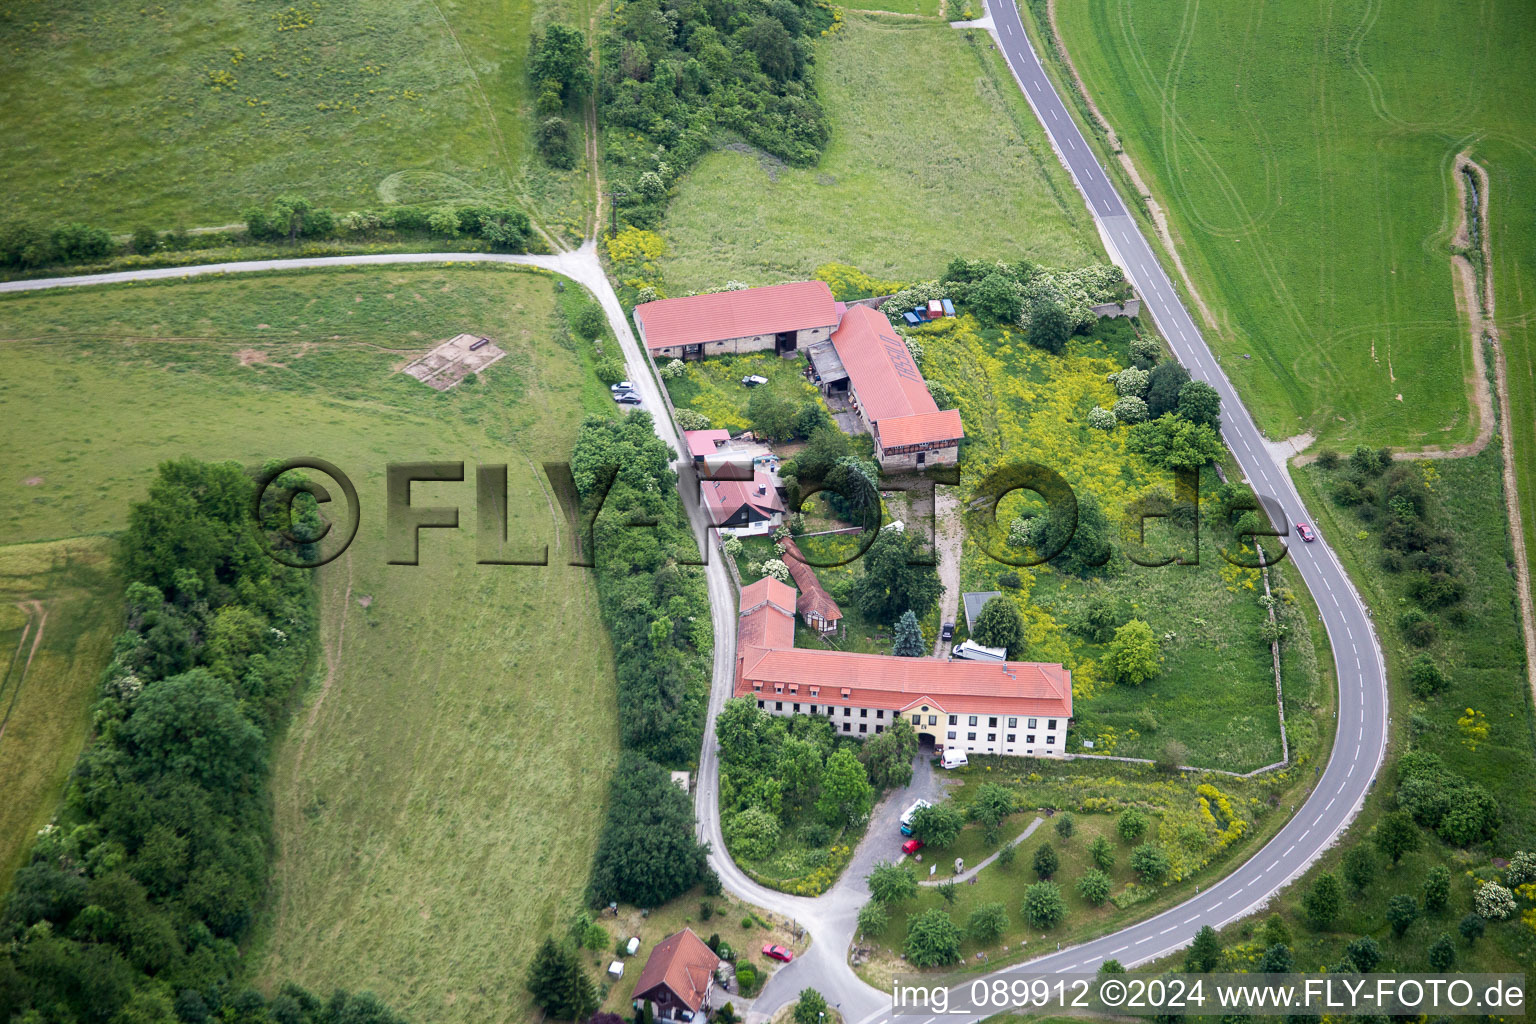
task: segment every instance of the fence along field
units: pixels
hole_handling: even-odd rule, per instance
[[[316,453],[350,473],[363,504],[363,524],[349,553],[322,572],[324,657],[306,701],[273,756],[278,850],[269,915],[258,926],[246,958],[258,982],[294,980],[316,991],[371,989],[412,1020],[526,1020],[522,975],[538,938],[575,909],[587,877],[618,743],[612,660],[588,570],[567,567],[569,531],[542,488],[535,465],[568,459],[582,410],[613,407],[586,369],[588,349],[557,330],[555,281],[547,274],[432,268],[267,276],[0,298],[0,375],[9,425],[0,447],[16,478],[40,477],[37,486],[0,486],[0,536],[13,541],[41,538],[62,527],[82,533],[117,529],[160,459],[184,455],[254,462],[273,456]],[[466,460],[467,483],[415,487],[417,503],[459,505],[463,530],[424,532],[419,568],[384,564],[384,463],[422,459]],[[475,565],[473,463],[508,463],[511,528],[551,544],[549,567]],[[509,353],[477,379],[440,393],[395,370],[461,329],[494,338]],[[121,601],[105,591],[92,606],[108,608],[106,641],[117,630]],[[97,681],[92,670],[76,713],[85,716]],[[69,411],[93,408],[89,421]]]

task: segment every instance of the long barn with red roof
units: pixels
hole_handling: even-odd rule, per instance
[[[1059,756],[1065,752],[1065,738],[1072,711],[1071,672],[1057,663],[948,661],[794,647],[795,588],[767,578],[742,588],[737,642],[735,696],[753,698],[761,710],[780,715],[805,714],[826,717],[838,734],[862,738],[882,733],[899,718],[906,718],[920,737],[930,739],[937,748],[1016,756]]]

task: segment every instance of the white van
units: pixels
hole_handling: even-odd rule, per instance
[[[943,750],[941,764],[944,769],[952,769],[967,766],[968,760],[966,752],[956,747],[949,747]]]
[[[900,832],[905,835],[913,835],[913,830],[912,826],[916,813],[921,809],[932,805],[924,799],[917,799],[904,811],[900,819]]]

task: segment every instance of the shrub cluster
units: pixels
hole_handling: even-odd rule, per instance
[[[1410,751],[1402,756],[1398,764],[1399,787],[1397,795],[1398,803],[1421,825],[1435,832],[1447,843],[1463,847],[1492,838],[1502,822],[1502,813],[1495,798],[1482,786],[1469,780],[1446,767],[1437,755],[1421,751]]]
[[[832,25],[832,7],[821,0],[771,0],[762,4],[716,7],[665,0],[633,0],[615,6],[600,35],[599,119],[606,129],[604,158],[619,208],[632,225],[654,227],[664,211],[670,185],[712,146],[723,129],[796,166],[814,165],[831,134],[815,92],[811,39]]]
[[[298,988],[287,987],[270,1001],[234,985],[243,972],[238,946],[266,890],[272,812],[267,791],[269,737],[280,724],[314,651],[317,612],[308,574],[281,566],[263,551],[248,521],[254,481],[237,463],[206,464],[191,459],[163,464],[146,500],[132,508],[117,560],[126,582],[126,628],[116,639],[93,714],[97,734],[74,770],[58,820],[44,830],[17,876],[0,919],[0,1019],[125,1020],[193,1020],[392,1021],[397,1019],[370,997],[339,994],[325,1005]]]

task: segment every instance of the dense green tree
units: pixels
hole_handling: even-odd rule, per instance
[[[972,910],[967,920],[966,934],[972,941],[989,944],[995,942],[1005,934],[1009,924],[1008,912],[1003,902],[990,902],[979,905]]]
[[[1458,924],[1458,931],[1470,946],[1483,936],[1485,929],[1485,921],[1478,913],[1468,913],[1462,917]]]
[[[917,967],[935,967],[954,963],[959,960],[962,937],[961,930],[944,911],[936,907],[932,907],[911,919],[904,947],[907,961]]]
[[[1278,944],[1270,947],[1264,951],[1256,967],[1257,973],[1290,973],[1294,971],[1294,958],[1292,952],[1288,946]]]
[[[1022,299],[1018,283],[1007,274],[999,270],[986,275],[971,290],[969,304],[972,311],[981,319],[1005,325],[1014,325],[1019,318],[1022,310]]]
[[[1066,840],[1070,839],[1075,831],[1075,817],[1069,812],[1064,812],[1056,817],[1054,829],[1059,838]]]
[[[918,739],[911,725],[903,718],[898,718],[885,731],[867,739],[859,746],[858,758],[863,763],[871,784],[881,791],[910,784],[913,772],[913,761],[918,749]]]
[[[959,891],[958,883],[953,880],[946,880],[938,883],[934,888],[949,907],[953,908],[958,899]]]
[[[1096,499],[1091,494],[1083,493],[1077,498],[1075,518],[1066,502],[1055,502],[1038,518],[1031,536],[1031,545],[1039,555],[1058,551],[1050,561],[1051,566],[1073,575],[1084,577],[1102,572],[1109,563],[1112,555],[1109,523]]]
[[[1417,903],[1412,896],[1400,893],[1391,897],[1388,903],[1386,916],[1395,936],[1401,938],[1419,916],[1419,909]]]
[[[883,528],[862,558],[864,573],[856,579],[853,588],[854,603],[865,616],[881,622],[893,622],[904,612],[909,610],[921,617],[936,603],[943,590],[933,564],[916,564],[919,558],[915,541],[907,531]]]
[[[1179,391],[1176,411],[1179,416],[1193,423],[1204,425],[1219,431],[1221,400],[1219,394],[1214,387],[1202,381],[1189,381],[1182,386]]]
[[[1193,973],[1210,973],[1220,964],[1222,948],[1215,931],[1211,926],[1205,925],[1199,931],[1186,955],[1186,971]]]
[[[827,1001],[819,992],[813,989],[807,988],[801,991],[793,1012],[793,1019],[796,1024],[824,1024],[829,1008]]]
[[[552,81],[559,84],[562,100],[573,102],[584,98],[592,91],[593,79],[591,60],[585,36],[577,29],[553,21],[542,34],[533,33],[530,38],[530,55],[527,68],[530,78],[536,82]]]
[[[1059,858],[1051,844],[1047,842],[1042,844],[1036,849],[1032,863],[1033,869],[1039,879],[1048,880],[1053,876],[1059,867]]]
[[[606,318],[600,305],[594,302],[590,302],[582,306],[575,319],[575,330],[582,337],[588,340],[594,340],[602,335],[606,322]]]
[[[1196,423],[1173,414],[1168,413],[1133,425],[1126,435],[1126,446],[1131,452],[1145,456],[1152,464],[1172,469],[1181,468],[1197,468],[1221,458],[1226,453],[1219,436],[1214,428],[1203,423]]]
[[[1449,869],[1443,865],[1434,865],[1426,875],[1423,890],[1423,899],[1426,912],[1441,914],[1448,906],[1450,898],[1451,877]]]
[[[1382,960],[1382,952],[1376,940],[1369,936],[1364,936],[1349,942],[1345,948],[1345,954],[1355,969],[1361,973],[1372,973]]]
[[[1164,360],[1156,365],[1150,372],[1145,398],[1148,406],[1149,416],[1154,419],[1177,410],[1181,389],[1190,382],[1190,375],[1184,367],[1174,360]]]
[[[1113,846],[1107,838],[1101,835],[1095,837],[1088,849],[1090,859],[1097,868],[1107,872],[1113,868],[1115,859]]]
[[[1363,893],[1375,879],[1377,866],[1375,857],[1370,849],[1363,845],[1356,845],[1346,852],[1342,865],[1343,878],[1355,893]]]
[[[1337,917],[1341,906],[1342,886],[1337,876],[1327,871],[1317,876],[1311,887],[1303,896],[1303,909],[1310,927],[1318,931],[1330,929]]]
[[[835,826],[853,824],[861,820],[868,814],[873,798],[873,790],[864,767],[850,750],[844,748],[838,750],[827,759],[822,779],[821,792],[816,802],[817,813],[827,824]]]
[[[1103,961],[1100,965],[1097,972],[1099,974],[1121,974],[1126,973],[1126,969],[1118,959],[1110,958]]]
[[[1000,868],[1007,869],[1013,862],[1016,858],[1018,849],[1017,843],[1010,842],[1005,844],[999,849],[996,862]]]
[[[758,806],[750,806],[723,820],[723,832],[730,850],[734,856],[750,860],[756,860],[766,857],[776,849],[780,838],[779,818]]]
[[[600,836],[588,889],[590,904],[599,906],[614,900],[651,908],[682,894],[699,882],[707,868],[705,848],[695,839],[695,819],[689,797],[671,781],[669,772],[632,750],[623,754],[613,780],[606,821]]]
[[[1042,299],[1032,303],[1026,338],[1030,345],[1056,355],[1063,351],[1072,334],[1073,327],[1070,317],[1060,303],[1052,300]]]
[[[1116,830],[1122,840],[1127,843],[1132,843],[1145,834],[1149,823],[1147,817],[1140,809],[1133,807],[1128,807],[1121,812],[1116,821]],[[1101,862],[1100,866],[1108,870]]]
[[[967,817],[990,828],[998,827],[1016,809],[1016,799],[1013,791],[1002,784],[990,782],[979,785],[967,809]]]
[[[1044,930],[1053,928],[1063,920],[1066,914],[1066,905],[1059,886],[1050,881],[1038,881],[1026,889],[1022,905],[1022,912],[1025,919],[1032,927]]]
[[[991,599],[984,606],[976,619],[972,637],[975,642],[985,646],[1005,648],[1010,659],[1018,660],[1024,656],[1026,644],[1025,629],[1022,617],[1015,602],[1005,596]]]
[[[119,730],[123,751],[130,759],[134,775],[143,783],[169,776],[189,781],[212,794],[257,796],[265,783],[266,743],[260,731],[241,711],[232,688],[203,669],[195,669],[144,689],[129,720]]]
[[[557,1020],[584,1021],[600,1004],[593,984],[584,971],[576,954],[547,937],[534,955],[524,985],[547,1017]]]
[[[1262,946],[1266,947],[1277,944],[1292,945],[1292,937],[1284,919],[1278,914],[1270,914],[1259,931],[1259,939]]]
[[[1079,879],[1076,887],[1079,894],[1083,899],[1095,906],[1102,905],[1108,898],[1112,890],[1113,884],[1109,875],[1097,868],[1089,868]]]
[[[760,68],[771,77],[781,83],[787,80],[796,72],[796,44],[780,20],[765,16],[755,19],[747,30],[745,37],[746,48],[756,56]]]
[[[1161,659],[1158,642],[1149,625],[1141,619],[1133,619],[1117,629],[1103,660],[1115,682],[1137,686],[1160,673]]]
[[[1457,957],[1455,946],[1449,934],[1441,933],[1428,949],[1428,961],[1431,968],[1435,971],[1443,973],[1451,970],[1455,966]]]
[[[949,800],[920,808],[913,816],[912,833],[928,845],[943,848],[952,845],[959,835],[964,825],[964,816]]]
[[[917,882],[907,866],[888,862],[877,862],[867,877],[867,881],[872,897],[876,900],[887,905],[912,898],[917,894]]]
[[[1158,884],[1166,878],[1171,868],[1170,860],[1166,852],[1158,845],[1148,842],[1137,846],[1132,852],[1130,865],[1144,884]]]
[[[915,614],[909,608],[897,621],[893,631],[893,654],[902,657],[924,657],[927,652],[920,625]]]
[[[1420,832],[1409,813],[1400,810],[1389,812],[1384,815],[1375,828],[1373,838],[1377,849],[1395,866],[1404,855],[1418,848],[1420,841]]]

